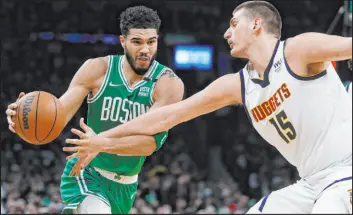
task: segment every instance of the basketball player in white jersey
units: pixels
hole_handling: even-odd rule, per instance
[[[352,177],[352,103],[340,79],[330,62],[352,58],[352,38],[315,33],[304,33],[284,41],[280,40],[282,24],[280,14],[274,6],[264,1],[251,1],[240,4],[233,12],[229,27],[224,35],[231,49],[230,53],[233,57],[249,59],[249,63],[237,73],[222,76],[198,93],[180,102],[153,110],[131,121],[90,138],[68,139],[67,143],[76,144],[71,147],[65,147],[64,151],[76,152],[70,157],[80,157],[83,166],[87,165],[93,152],[105,151],[110,148],[121,147],[117,137],[135,135],[152,135],[169,129],[181,123],[232,104],[242,104],[252,124],[262,137],[273,146],[292,164],[297,168],[301,179],[292,185],[273,192],[263,198],[248,211],[248,213],[352,213],[351,199]]]

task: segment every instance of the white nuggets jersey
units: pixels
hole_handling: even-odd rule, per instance
[[[270,62],[265,71],[263,80],[259,79],[256,71],[249,71],[247,66],[240,71],[240,75],[242,84],[242,97],[244,106],[254,127],[263,138],[272,145],[276,147],[279,151],[292,165],[296,166],[301,177],[305,177],[313,174],[328,167],[334,166],[352,155],[352,102],[340,79],[332,65],[325,71],[317,75],[310,77],[301,77],[292,72],[288,65],[284,56],[285,41],[278,41]]]

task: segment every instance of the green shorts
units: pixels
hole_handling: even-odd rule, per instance
[[[104,177],[91,166],[89,165],[81,172],[80,176],[69,176],[72,169],[77,160],[78,159],[73,159],[68,161],[66,165],[63,173],[61,177],[60,191],[62,199],[66,207],[63,209],[62,214],[72,214],[74,209],[77,209],[78,205],[84,200],[86,196],[91,195],[96,197],[100,199],[108,205],[111,209],[112,214],[127,214],[132,207],[134,202],[137,190],[137,182],[130,184],[122,184],[108,179]]]

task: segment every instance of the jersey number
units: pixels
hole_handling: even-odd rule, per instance
[[[293,140],[295,139],[297,135],[295,130],[291,122],[290,121],[289,122],[286,114],[283,110],[277,114],[274,118],[272,118],[269,120],[271,124],[275,127],[278,133],[284,141],[288,144]],[[276,121],[275,119],[276,117]]]

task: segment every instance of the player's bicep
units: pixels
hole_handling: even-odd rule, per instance
[[[319,33],[305,33],[297,36],[288,40],[286,47],[288,57],[297,58],[302,62],[308,64],[327,61],[337,61],[344,60],[352,58],[352,37],[344,37],[340,36],[330,35]]]
[[[238,73],[232,74],[225,75],[221,77],[214,81],[203,90],[177,104],[176,111],[181,122],[187,121],[196,117],[202,115],[209,113],[226,106],[234,104],[241,104],[241,86],[240,77]]]

